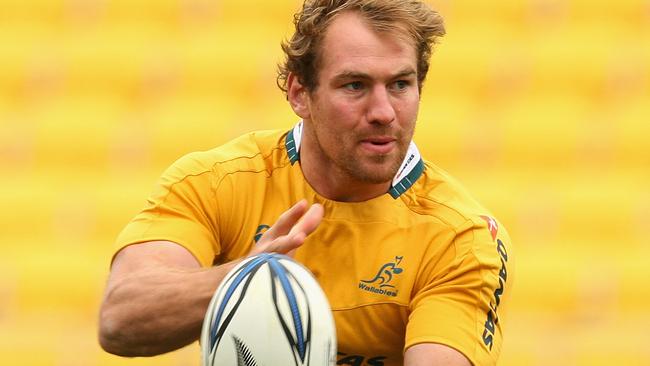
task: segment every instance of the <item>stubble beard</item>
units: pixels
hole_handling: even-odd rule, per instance
[[[363,183],[378,184],[391,182],[395,176],[403,161],[408,149],[408,143],[398,142],[397,151],[393,153],[385,155],[365,156],[360,157],[351,152],[351,150],[347,150],[348,153],[338,157],[338,166],[349,176],[355,180]]]
[[[392,182],[400,167],[407,153],[413,133],[409,134],[408,138],[401,133],[397,133],[396,139],[397,145],[395,151],[384,155],[365,155],[359,154],[358,136],[334,136],[325,132],[322,136],[318,128],[313,128],[310,134],[314,141],[319,154],[335,168],[336,172],[324,173],[330,174],[361,183],[370,184],[379,184]],[[383,131],[373,131],[377,134],[391,134]]]

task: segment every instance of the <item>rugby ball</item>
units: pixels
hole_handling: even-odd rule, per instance
[[[336,333],[332,313],[326,296],[309,270],[289,257],[273,253],[264,253],[246,259],[229,272],[217,289],[209,305],[204,319],[200,341],[203,366],[330,366],[336,363]]]

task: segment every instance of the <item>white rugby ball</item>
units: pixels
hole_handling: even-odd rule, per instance
[[[200,342],[203,366],[330,366],[336,363],[336,333],[332,313],[326,296],[309,270],[289,257],[273,253],[264,253],[246,259],[229,272],[217,289],[209,305],[203,324]]]

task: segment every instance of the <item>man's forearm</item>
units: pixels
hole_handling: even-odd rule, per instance
[[[100,313],[99,338],[101,346],[108,352],[123,356],[150,356],[165,353],[182,347],[198,339],[207,307],[216,289],[230,270],[242,260],[237,260],[206,269],[200,268],[200,264],[193,254],[182,246],[170,241],[151,241],[123,247],[114,258]],[[310,206],[304,199],[281,215],[277,222],[264,234],[249,255],[265,252],[290,253],[302,244],[306,237],[318,227],[323,216],[323,207],[317,204]]]
[[[187,345],[198,339],[206,309],[216,288],[226,274],[235,265],[230,263],[222,266],[205,269],[183,269],[152,267],[139,270],[109,284],[100,313],[100,343],[107,352],[122,356],[150,356],[165,353]]]

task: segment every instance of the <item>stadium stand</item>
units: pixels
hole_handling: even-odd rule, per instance
[[[109,266],[112,242],[122,227],[143,204],[161,170],[186,152],[208,149],[246,131],[263,128],[290,128],[296,120],[275,84],[275,64],[281,60],[279,41],[289,35],[291,16],[300,2],[296,0],[85,0],[0,0],[0,235],[0,358],[4,364],[109,366],[114,365],[199,365],[198,345],[150,359],[123,359],[103,353],[97,342],[97,310]],[[650,326],[650,304],[647,225],[650,209],[650,0],[497,0],[488,2],[464,0],[431,0],[446,18],[448,34],[436,49],[423,95],[416,139],[424,155],[457,177],[507,225],[517,249],[516,280],[507,318],[507,334],[500,365],[650,365],[646,331]]]

